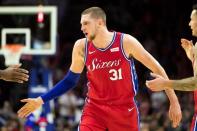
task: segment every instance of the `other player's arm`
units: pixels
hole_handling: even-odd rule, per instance
[[[192,77],[186,78],[179,80],[170,80],[166,79],[159,75],[152,73],[151,74],[155,79],[147,81],[146,82],[146,86],[152,90],[155,91],[159,91],[169,88],[171,88],[175,90],[184,91],[193,91],[197,89],[197,79],[196,77]]]
[[[153,73],[151,75],[156,78],[154,80],[146,81],[146,83],[147,87],[154,91],[160,91],[168,88],[172,88],[176,90],[185,91],[192,91],[196,89],[197,87],[197,80],[196,76],[194,77],[187,78],[180,80],[171,80],[165,79],[161,76]],[[196,65],[197,65],[195,59],[197,59],[195,53],[195,48],[192,42],[186,39],[182,38],[181,41],[181,45],[182,47],[185,51],[188,58],[193,62],[193,66]],[[197,74],[197,71],[195,67],[194,70],[194,75]]]
[[[0,70],[0,79],[7,81],[10,81],[19,83],[23,83],[24,81],[28,81],[29,75],[28,76],[28,71],[24,69],[20,68],[21,64],[17,65],[10,66],[3,70]]]
[[[197,89],[197,78],[195,77],[189,77],[191,78],[187,78],[179,80],[171,80],[170,79],[169,84],[171,84],[171,87],[176,90],[185,91],[193,91]]]
[[[156,61],[151,54],[147,52],[139,42],[138,40],[137,40],[133,37],[129,35],[125,35],[123,43],[124,50],[126,54],[128,57],[131,56],[138,60],[139,61],[149,69],[153,72],[162,76],[167,79],[169,79],[168,78],[164,70],[160,64]],[[178,126],[179,123],[182,117],[182,115],[179,103],[176,95],[175,94],[173,89],[167,89],[165,91],[170,101],[170,108],[169,113],[170,119],[174,120],[173,121],[173,125],[174,127]]]
[[[85,40],[83,39],[77,41],[74,46],[72,56],[72,62],[69,70],[64,78],[54,86],[55,87],[48,92],[39,97],[35,98],[30,98],[21,100],[21,102],[25,102],[26,103],[18,112],[18,116],[22,118],[27,116],[37,109],[43,104],[46,102],[59,96],[66,92],[72,88],[76,85],[80,77],[80,73],[83,71],[84,65],[84,58],[85,50],[84,46]]]
[[[183,38],[181,40],[181,45],[182,47],[185,51],[188,58],[193,62],[194,58],[193,60],[193,49],[194,47],[193,42]]]

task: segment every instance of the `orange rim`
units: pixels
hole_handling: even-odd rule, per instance
[[[24,45],[18,44],[7,44],[2,48],[8,49],[14,52],[17,52],[21,50],[21,49],[25,47]]]

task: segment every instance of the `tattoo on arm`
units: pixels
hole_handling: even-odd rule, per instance
[[[187,78],[180,80],[172,80],[172,88],[176,90],[185,91],[192,91],[197,90],[197,43],[194,48],[193,57],[193,67],[194,77]]]
[[[176,90],[185,91],[193,91],[197,89],[197,77],[188,77],[190,78],[186,78],[181,80],[172,80],[172,88]]]

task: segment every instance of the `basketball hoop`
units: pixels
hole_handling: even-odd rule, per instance
[[[21,55],[25,46],[20,44],[6,44],[6,45],[2,47],[2,49],[5,59],[5,64],[6,66],[19,64],[20,58]]]

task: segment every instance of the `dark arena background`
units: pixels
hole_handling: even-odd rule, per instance
[[[36,97],[50,89],[55,84],[62,79],[70,67],[73,44],[77,39],[85,37],[81,30],[80,20],[82,11],[87,8],[93,6],[98,6],[104,9],[107,15],[107,21],[108,29],[127,33],[137,38],[147,51],[153,55],[164,68],[170,79],[178,79],[193,76],[192,65],[181,46],[180,38],[185,38],[196,41],[192,34],[189,24],[192,7],[197,1],[191,0],[0,0],[0,31],[1,35],[0,63],[0,69],[6,69],[4,54],[1,51],[3,48],[2,43],[3,39],[7,43],[21,43],[25,45],[29,42],[29,52],[23,53],[20,58],[20,63],[22,63],[22,67],[30,71],[30,78],[28,82],[21,84],[0,80],[0,129],[3,131],[21,131],[25,130],[29,131],[33,130],[38,131],[77,131],[87,91],[86,81],[87,82],[85,70],[81,75],[80,81],[75,88],[45,105],[26,119],[22,119],[17,116],[17,111],[24,105],[19,100],[29,97]],[[188,131],[193,117],[194,109],[193,92],[186,92],[176,91],[177,96],[181,106],[183,118],[180,124],[177,128],[172,128],[168,115],[169,101],[164,92],[152,92],[145,86],[145,81],[151,79],[150,75],[150,71],[137,61],[135,61],[136,68],[139,81],[139,91],[136,97],[140,111],[140,125],[141,131]],[[26,10],[16,13],[13,7],[31,7],[39,8],[36,12],[32,13]],[[44,7],[54,7],[56,15],[52,17],[52,13],[44,12]],[[11,7],[10,10],[3,10],[4,7]],[[25,30],[17,33],[16,29],[23,30],[25,27]],[[10,34],[9,28],[13,29]],[[3,28],[5,32],[3,36]]]

